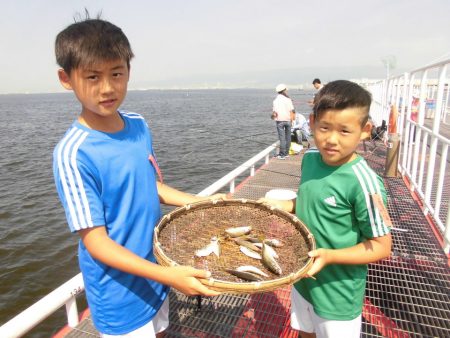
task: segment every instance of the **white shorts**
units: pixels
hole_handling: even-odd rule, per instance
[[[152,320],[143,326],[133,331],[126,334],[120,335],[115,335],[101,334],[101,337],[106,338],[130,338],[155,337],[157,333],[164,331],[169,325],[169,297],[167,297],[159,310]]]
[[[313,306],[302,297],[293,286],[291,289],[291,327],[295,330],[299,330],[308,333],[315,333],[317,338],[340,338],[344,337],[349,338],[360,338],[361,328],[361,315],[352,320],[330,320],[319,317],[314,311]]]

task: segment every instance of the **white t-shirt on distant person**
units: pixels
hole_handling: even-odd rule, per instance
[[[277,113],[277,116],[275,117],[275,121],[290,121],[291,119],[291,113],[294,109],[294,107],[291,99],[279,93],[273,102],[273,111]]]

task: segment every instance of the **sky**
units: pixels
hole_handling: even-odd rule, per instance
[[[0,23],[0,65],[1,69],[0,94],[58,92],[64,91],[56,78],[57,66],[54,55],[54,41],[57,33],[73,22],[78,13],[84,13],[85,7],[94,18],[101,11],[102,18],[120,26],[130,41],[135,57],[132,61],[129,89],[216,88],[272,88],[281,82],[297,86],[310,85],[313,78],[318,77],[324,82],[337,79],[366,78],[381,78],[386,76],[385,59],[392,64],[390,74],[395,75],[410,71],[440,60],[450,58],[450,0],[444,0],[194,0],[103,0],[36,0],[1,0],[0,5],[2,16]]]

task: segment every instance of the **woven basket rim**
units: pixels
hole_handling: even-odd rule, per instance
[[[291,223],[299,225],[306,234],[305,239],[311,247],[309,250],[316,250],[316,245],[315,240],[313,235],[307,227],[294,215],[273,206],[257,201],[246,199],[218,199],[216,200],[207,200],[185,205],[177,208],[162,217],[155,227],[153,240],[155,257],[158,263],[163,266],[176,266],[180,265],[165,254],[159,241],[159,234],[166,223],[181,215],[187,211],[203,207],[207,207],[213,205],[238,205],[243,204],[252,205],[276,214],[290,221]],[[285,276],[257,282],[234,282],[217,279],[212,277],[208,279],[199,279],[201,283],[211,289],[222,292],[229,293],[247,293],[271,291],[277,288],[292,284],[305,276],[313,262],[313,258],[309,257],[302,268]]]

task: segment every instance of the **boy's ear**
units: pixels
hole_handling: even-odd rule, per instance
[[[68,90],[72,90],[72,86],[71,84],[69,75],[62,69],[59,69],[58,72],[58,77],[60,82],[64,88]]]
[[[368,121],[362,129],[362,134],[361,132],[360,140],[365,140],[370,139],[371,134],[372,126],[371,122]]]

